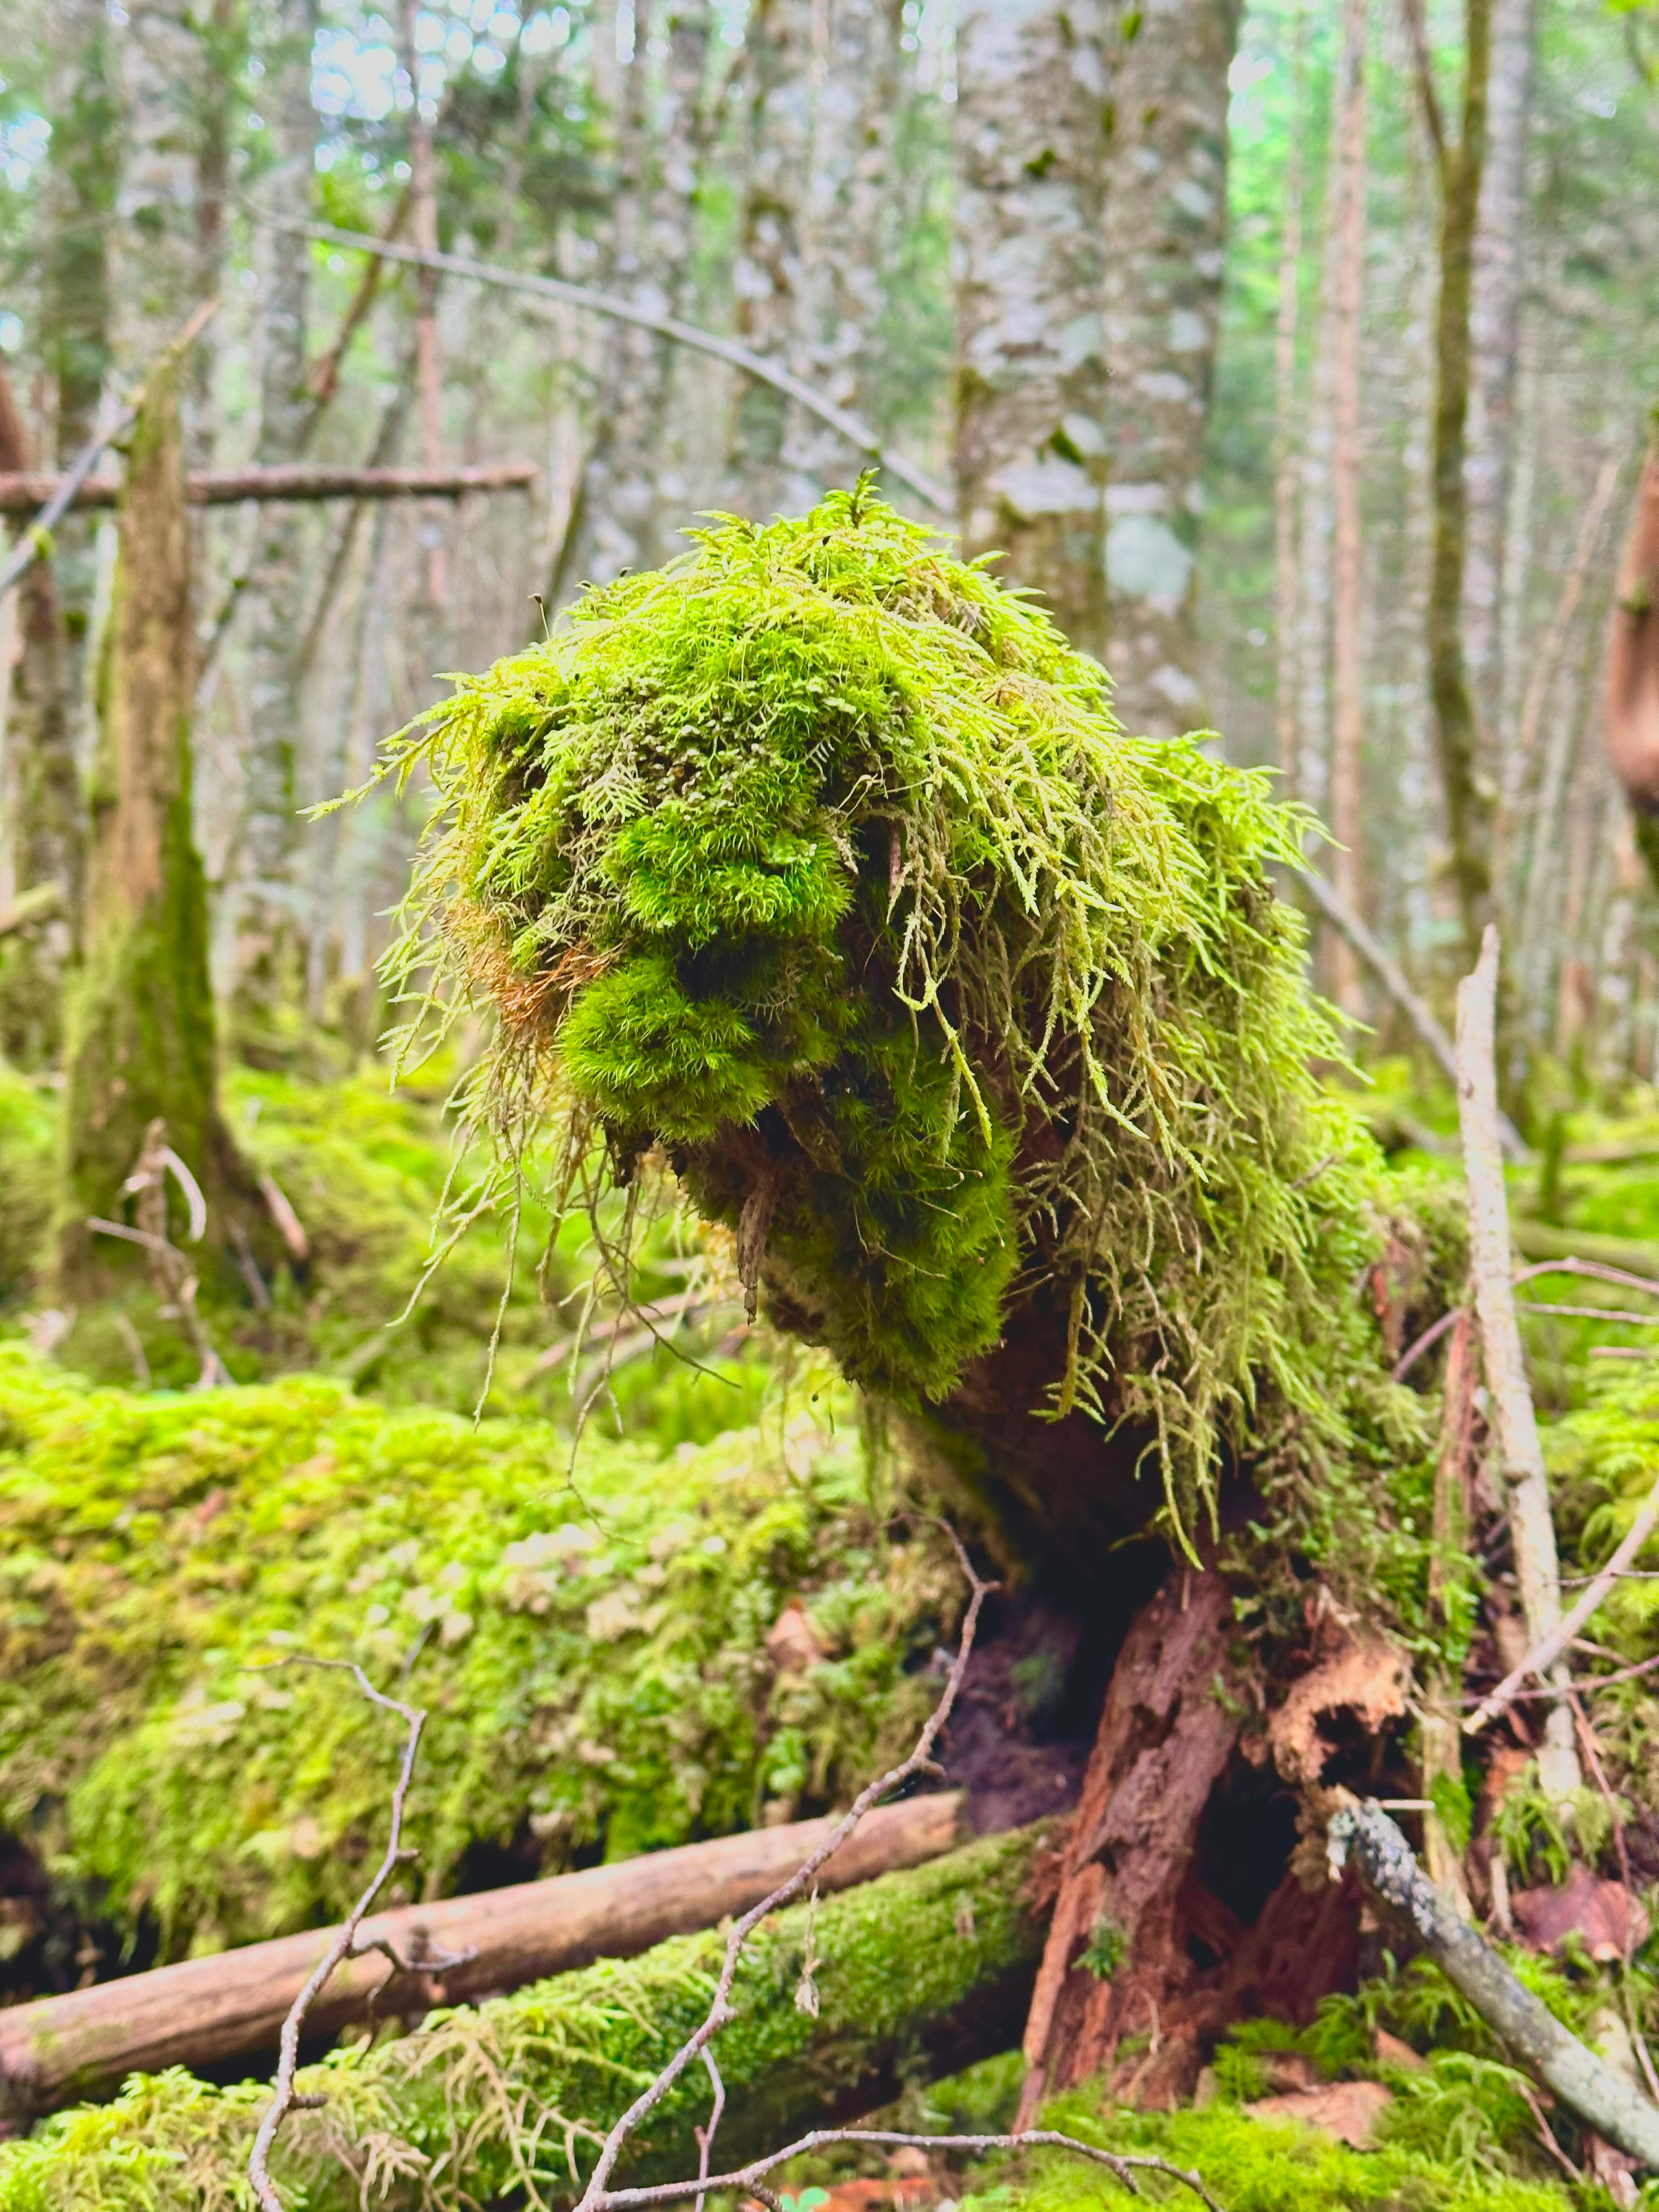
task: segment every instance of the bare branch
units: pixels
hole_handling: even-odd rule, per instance
[[[1534,1263],[1516,1272],[1511,1280],[1515,1288],[1544,1274],[1562,1273],[1606,1283],[1659,1297],[1659,1281],[1602,1263],[1571,1257]],[[1455,1306],[1431,1325],[1403,1352],[1391,1373],[1391,1379],[1399,1382],[1454,1324],[1460,1309]],[[1595,1317],[1617,1318],[1616,1314],[1595,1308]],[[1545,1312],[1553,1310],[1539,1304],[1528,1310]]]
[[[933,1751],[955,1705],[972,1651],[978,1620],[985,1599],[998,1585],[981,1579],[955,1531],[943,1522],[970,1591],[958,1646],[943,1692],[908,1757],[861,1791],[830,1836],[804,1860],[792,1876],[735,1921],[728,1936],[720,1971],[704,2020],[610,2130],[576,2212],[605,2212],[614,2201],[607,2187],[620,2154],[637,2127],[660,2102],[684,2071],[735,2016],[730,1995],[744,1948],[753,1929],[765,1918],[805,1892],[815,1875],[851,1836],[866,1814],[886,1794],[930,1767]],[[679,2192],[695,2196],[695,2184]]]
[[[725,2107],[725,2087],[712,2051],[706,2046],[702,2056],[714,2089],[714,2100],[708,2126],[693,2130],[699,2148],[698,2187],[694,2212],[703,2212],[713,2143]]]
[[[1464,1734],[1474,1735],[1504,1710],[1528,1676],[1545,1678],[1631,1564],[1659,1522],[1659,1483],[1656,1480],[1624,1538],[1604,1568],[1592,1578],[1571,1607],[1484,1699],[1463,1723]]]
[[[744,2190],[771,2205],[778,2199],[758,2185],[762,2178],[793,2159],[839,2143],[891,2148],[918,2148],[932,2152],[953,2151],[969,2154],[1045,2148],[1063,2148],[1107,2167],[1131,2194],[1140,2194],[1133,2176],[1141,2171],[1165,2174],[1194,2192],[1212,2212],[1222,2211],[1198,2174],[1152,2154],[1115,2153],[1056,2130],[1035,2129],[1005,2134],[932,2136],[894,2131],[848,2128],[816,2130],[745,2166],[719,2176],[705,2177],[704,2185],[709,2191]],[[694,2193],[698,2184],[672,2183],[606,2191],[601,2201],[607,2212],[676,2203]]]
[[[273,2085],[273,2098],[256,2134],[248,2162],[248,2179],[263,2212],[284,2212],[281,2199],[270,2176],[267,2160],[276,2135],[289,2112],[314,2101],[296,2096],[295,2084],[301,2033],[310,2008],[335,1970],[353,1951],[360,1923],[397,1867],[407,1856],[401,1841],[404,1808],[427,1712],[377,1691],[358,1663],[291,1655],[271,1664],[303,1664],[350,1672],[365,1696],[380,1707],[397,1713],[405,1721],[407,1734],[398,1780],[393,1791],[388,1840],[380,1865],[295,2000],[282,2028],[279,2063]]]

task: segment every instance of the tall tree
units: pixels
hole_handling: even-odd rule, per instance
[[[1291,111],[1279,268],[1274,358],[1275,420],[1274,533],[1275,720],[1279,764],[1285,797],[1297,797],[1300,779],[1300,727],[1297,696],[1297,641],[1300,597],[1297,553],[1298,387],[1297,359],[1306,161],[1305,147],[1306,9],[1299,0],[1295,18]]]
[[[246,599],[247,737],[240,839],[235,872],[235,1006],[238,1022],[258,1018],[283,993],[298,970],[295,866],[300,831],[295,766],[300,718],[300,671],[296,612],[303,599],[302,516],[293,506],[267,505],[261,509]],[[306,445],[313,413],[306,376],[311,244],[291,232],[271,231],[263,307],[257,459],[271,465],[297,459]],[[307,209],[319,125],[311,96],[312,53],[317,24],[317,0],[272,0],[260,43],[262,110],[274,160],[261,185],[261,198],[302,216]]]
[[[1107,365],[1102,325],[1103,246],[1101,197],[1106,94],[1097,10],[1054,0],[963,0],[957,20],[956,112],[957,304],[957,470],[963,531],[968,552],[1003,551],[1006,579],[1039,589],[1073,644],[1103,659],[1107,647],[1104,521]]]
[[[94,823],[84,961],[73,982],[68,1010],[59,1214],[59,1277],[71,1297],[98,1280],[103,1268],[86,1219],[114,1215],[151,1121],[163,1118],[170,1141],[207,1194],[213,1225],[232,1158],[216,1106],[215,1018],[209,975],[205,885],[192,839],[190,730],[194,668],[190,532],[185,491],[179,397],[183,366],[172,353],[153,362],[131,444],[118,518],[119,547],[100,684],[100,749],[93,789]]]
[[[623,571],[654,566],[670,555],[680,514],[672,513],[661,483],[675,365],[672,342],[627,324],[609,325],[602,338],[596,426],[562,544],[551,592],[556,604],[569,598],[582,581],[609,582]],[[615,216],[620,230],[611,280],[643,303],[672,314],[683,309],[690,272],[707,125],[705,94],[711,27],[708,0],[684,0],[667,12],[666,66],[647,147],[646,43],[637,33],[617,131],[620,179]]]
[[[1367,112],[1365,71],[1368,0],[1344,0],[1342,45],[1333,114],[1335,155],[1337,249],[1333,387],[1332,485],[1334,541],[1332,643],[1333,709],[1329,818],[1335,845],[1329,866],[1335,887],[1352,911],[1360,907],[1363,820],[1361,781],[1364,726],[1361,368],[1365,240]],[[1357,957],[1346,938],[1335,938],[1332,969],[1334,995],[1346,1012],[1361,1011]]]
[[[1502,600],[1516,439],[1515,415],[1528,212],[1528,151],[1536,36],[1536,0],[1494,0],[1487,112],[1488,152],[1481,178],[1471,276],[1471,376],[1466,475],[1468,520],[1464,596],[1464,636],[1476,714],[1488,735],[1498,730],[1504,687],[1501,647]]]
[[[1109,128],[1103,210],[1105,345],[1111,372],[1103,417],[1109,467],[1106,568],[1109,597],[1108,662],[1115,681],[1118,714],[1129,728],[1161,735],[1191,727],[1202,717],[1194,600],[1206,434],[1215,358],[1224,255],[1229,72],[1237,37],[1239,0],[1151,0],[1112,15],[1108,112]]]
[[[1426,627],[1431,692],[1451,866],[1468,960],[1474,964],[1492,896],[1490,841],[1494,787],[1481,754],[1463,646],[1462,615],[1468,529],[1467,428],[1471,374],[1471,318],[1474,246],[1486,143],[1486,108],[1493,0],[1465,0],[1460,129],[1453,137],[1438,94],[1420,0],[1407,0],[1407,9],[1425,126],[1433,151],[1440,197],[1439,288],[1436,321],[1436,395],[1432,469],[1434,529]]]
[[[432,123],[422,104],[416,34],[417,0],[401,0],[399,13],[401,59],[410,88],[409,154],[410,203],[415,244],[422,252],[435,252],[439,246],[437,173]],[[416,326],[416,385],[423,464],[428,470],[441,467],[443,458],[442,368],[437,313],[438,271],[430,266],[417,270]],[[441,502],[428,502],[423,518],[425,595],[428,613],[441,611],[446,599],[446,520]]]

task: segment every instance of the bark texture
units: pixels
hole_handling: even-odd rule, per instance
[[[684,487],[663,477],[676,351],[666,337],[626,324],[608,325],[600,359],[596,428],[559,556],[550,595],[556,605],[569,599],[584,582],[608,583],[623,573],[658,566],[674,553]],[[707,0],[684,0],[666,13],[666,67],[655,112],[652,172],[641,177],[642,117],[625,114],[621,136],[624,173],[617,204],[617,234],[611,284],[653,313],[678,316],[685,303],[707,125],[703,104],[712,23]],[[645,66],[636,17],[634,80]]]
[[[176,362],[154,365],[133,436],[119,523],[119,549],[100,684],[100,746],[92,794],[93,828],[84,958],[68,1004],[58,1267],[64,1293],[73,1295],[96,1275],[85,1217],[119,1215],[122,1188],[153,1119],[165,1119],[172,1142],[208,1195],[211,1221],[232,1158],[216,1107],[214,1010],[209,979],[205,886],[191,832],[190,721],[194,663],[188,514],[184,491]]]
[[[957,130],[957,472],[966,552],[1003,551],[1006,580],[1040,590],[1074,646],[1103,658],[1107,648],[1104,531],[1106,358],[1103,325],[1102,165],[1104,149],[1105,71],[1096,10],[1045,0],[965,0],[958,14]]]
[[[1528,149],[1536,35],[1537,0],[1493,0],[1487,119],[1488,151],[1481,179],[1473,257],[1470,318],[1472,362],[1467,458],[1468,539],[1464,593],[1464,635],[1469,676],[1479,721],[1488,732],[1498,730],[1504,685],[1501,645],[1503,592],[1516,438],[1515,418],[1522,297],[1528,211]]]
[[[1106,660],[1115,679],[1118,715],[1130,730],[1170,735],[1202,721],[1194,598],[1206,429],[1217,344],[1225,231],[1228,75],[1238,33],[1237,0],[1147,0],[1115,17],[1107,111],[1110,129],[1103,210],[1105,350],[1110,370],[1103,420],[1109,464],[1105,558],[1109,603]]]
[[[243,756],[243,810],[234,868],[234,1005],[237,1021],[258,1017],[289,992],[303,956],[295,865],[301,835],[295,764],[301,715],[295,613],[302,598],[302,516],[289,506],[261,507],[246,593],[247,743]],[[263,465],[294,463],[305,448],[311,412],[306,377],[311,245],[290,231],[268,232],[257,461]],[[311,58],[318,17],[317,0],[272,0],[260,100],[275,165],[260,186],[262,200],[283,204],[296,216],[307,215],[319,125],[311,97]]]

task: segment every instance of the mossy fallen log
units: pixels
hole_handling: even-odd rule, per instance
[[[1376,1157],[1355,1113],[1322,1090],[1314,1066],[1339,1048],[1303,973],[1303,919],[1274,892],[1273,869],[1300,867],[1308,818],[1190,739],[1152,743],[1118,730],[1103,671],[1069,648],[1046,614],[860,489],[764,528],[721,517],[682,562],[590,592],[544,641],[473,679],[389,748],[381,774],[428,769],[442,802],[410,892],[404,975],[438,969],[437,1002],[489,1011],[496,1029],[473,1091],[481,1126],[509,1131],[512,1164],[544,1124],[554,1132],[556,1191],[629,1182],[665,1157],[703,1212],[735,1231],[740,1271],[780,1323],[830,1347],[854,1382],[932,1418],[1014,1531],[1143,1527],[1164,1498],[1189,1512],[1228,1457],[1250,1456],[1285,1428],[1308,1453],[1352,1443],[1352,1411],[1378,1370],[1375,1327],[1353,1288],[1378,1243],[1366,1206]]]
[[[718,1933],[672,1940],[629,1963],[603,1963],[473,2009],[440,2013],[404,2039],[337,2052],[300,2073],[300,2090],[325,2097],[320,2108],[291,2115],[271,2165],[286,2199],[314,2212],[353,2212],[364,2201],[390,2212],[486,2203],[518,2190],[544,2204],[570,2198],[597,2136],[704,2016],[722,1948]],[[738,2017],[718,2041],[729,2105],[720,2137],[722,2157],[750,2155],[803,2126],[879,2104],[905,2079],[936,2076],[1017,2042],[1043,1935],[1029,1892],[1051,1823],[972,1844],[927,1866],[779,1916],[756,1931],[733,1992]],[[0,2212],[220,2212],[243,2201],[247,2149],[270,2093],[263,2082],[216,2088],[179,2071],[134,2078],[114,2103],[54,2115],[26,2140],[0,2146]],[[641,2180],[696,2171],[693,2128],[707,2117],[708,2081],[693,2069],[652,2117],[629,2173]]]

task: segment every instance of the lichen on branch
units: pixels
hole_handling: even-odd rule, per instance
[[[719,515],[678,562],[589,592],[544,641],[473,678],[388,745],[380,775],[430,774],[440,805],[418,863],[393,972],[422,999],[406,1048],[469,1006],[495,1018],[468,1101],[515,1163],[544,1123],[556,1133],[555,1191],[580,1190],[594,1166],[623,1183],[665,1152],[701,1211],[738,1231],[739,1266],[765,1285],[774,1318],[830,1346],[855,1382],[908,1406],[945,1401],[1022,1305],[1049,1302],[1063,1322],[1045,1407],[1145,1425],[1172,1503],[1184,1510],[1207,1486],[1219,1448],[1242,1449],[1264,1391],[1330,1432],[1336,1342],[1351,1335],[1352,1275],[1364,1256],[1364,1137],[1311,1072],[1337,1045],[1302,975],[1302,924],[1268,872],[1299,864],[1307,817],[1270,799],[1266,777],[1217,763],[1198,742],[1131,739],[1115,726],[1101,667],[1071,649],[1041,609],[860,488],[765,528]]]

